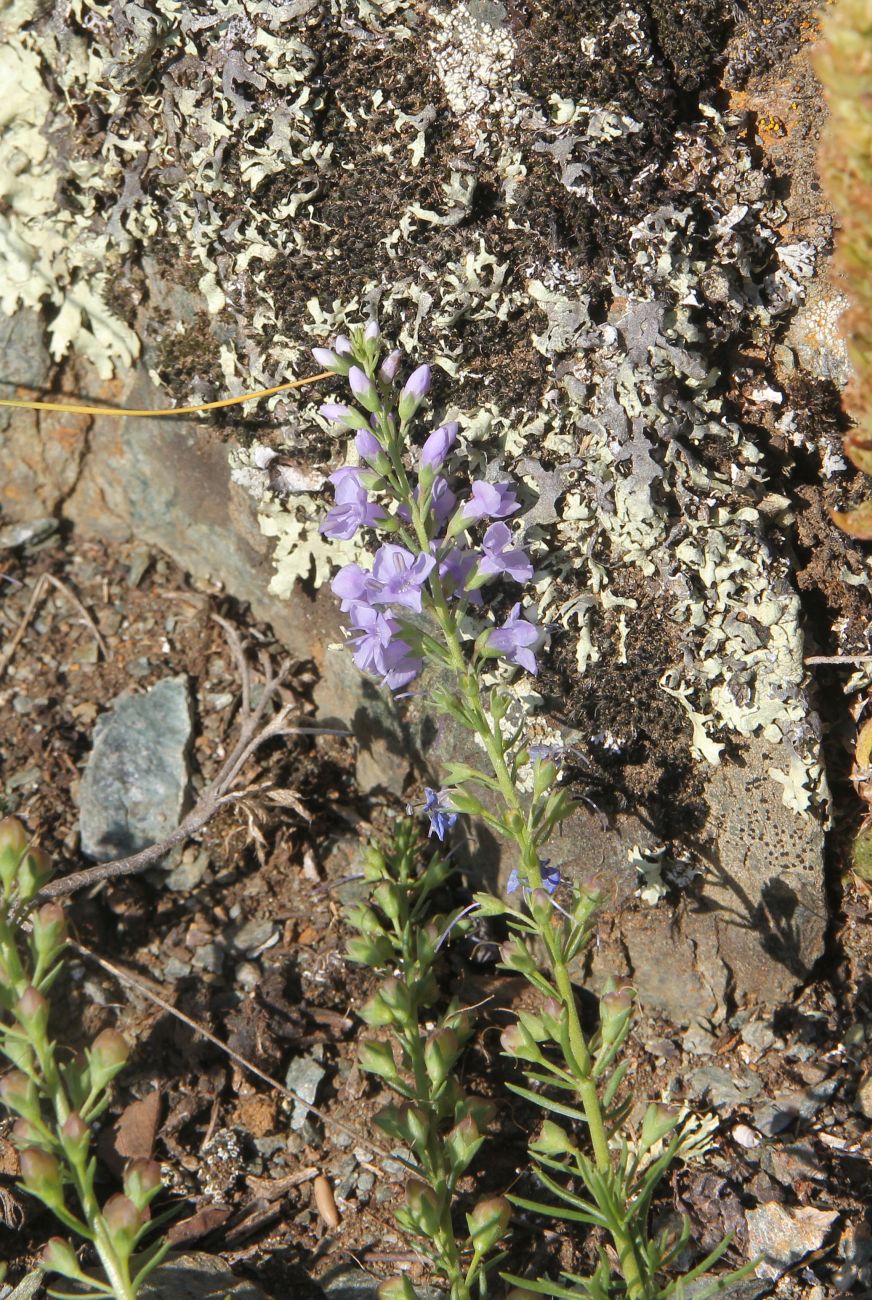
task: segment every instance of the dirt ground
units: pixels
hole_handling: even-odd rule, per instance
[[[113,1023],[135,1044],[131,1064],[119,1079],[102,1139],[107,1193],[117,1176],[118,1150],[154,1153],[164,1166],[177,1241],[215,1252],[278,1297],[341,1262],[355,1261],[378,1278],[415,1263],[391,1218],[403,1174],[376,1150],[371,1119],[384,1097],[355,1066],[356,1010],[372,990],[372,979],[344,959],[342,905],[362,838],[383,830],[390,807],[373,807],[353,788],[351,743],[335,736],[275,742],[249,765],[247,782],[292,794],[280,802],[258,792],[217,816],[197,843],[172,859],[200,879],[170,888],[163,868],[131,880],[99,885],[73,898],[68,911],[78,942],[136,978],[135,987],[76,955],[57,996],[55,1025],[71,1048]],[[833,862],[833,936],[820,976],[755,1035],[740,1018],[707,1044],[660,1024],[640,1023],[632,1042],[630,1086],[639,1097],[661,1095],[667,1078],[674,1097],[691,1096],[700,1065],[756,1078],[753,1102],[736,1095],[717,1107],[722,1123],[704,1160],[675,1172],[656,1213],[689,1212],[703,1246],[727,1228],[737,1232],[733,1262],[746,1250],[743,1210],[759,1202],[836,1209],[840,1217],[831,1243],[804,1262],[791,1294],[808,1295],[816,1278],[833,1287],[862,1251],[870,1150],[868,1088],[860,1088],[870,1013],[869,890]],[[4,560],[3,640],[20,624],[37,576],[50,572],[64,588],[48,588],[0,683],[3,714],[2,803],[24,818],[65,871],[78,864],[76,789],[95,717],[116,693],[182,673],[190,677],[198,704],[192,770],[195,786],[213,775],[232,736],[239,683],[224,632],[211,616],[219,613],[279,664],[282,649],[219,594],[194,588],[167,560],[136,547],[113,548],[56,538]],[[463,1063],[466,1082],[475,1091],[503,1097],[493,1143],[466,1181],[466,1194],[523,1185],[524,1139],[535,1118],[501,1091],[502,1064],[490,1026],[502,1024],[519,990],[491,964],[489,944],[460,945],[447,957],[443,988],[471,1002],[490,997],[482,1031]],[[47,1215],[15,1189],[15,1154],[3,1139],[0,1249],[19,1276],[52,1228]],[[193,1020],[281,1085],[299,1059],[317,1063],[319,1118],[289,1129],[294,1102],[189,1028]],[[515,1244],[518,1266],[582,1268],[591,1245],[523,1222]],[[783,1130],[750,1152],[742,1144],[761,1100],[787,1095],[811,1098]],[[326,1172],[336,1190],[341,1226],[331,1231],[313,1204],[313,1173]],[[303,723],[311,720],[308,665],[296,664],[287,685]],[[107,641],[106,659],[68,593],[75,593]],[[190,1019],[181,1022],[150,998],[150,991]]]

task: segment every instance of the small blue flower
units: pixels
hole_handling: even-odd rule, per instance
[[[435,791],[431,788],[425,787],[425,802],[422,810],[430,817],[430,828],[427,835],[436,835],[440,842],[444,842],[446,832],[453,827],[458,818],[458,814],[449,806],[449,792],[443,790]]]
[[[549,859],[540,859],[542,887],[549,895],[553,895],[561,883],[561,875],[557,866],[546,870],[549,865]],[[506,885],[506,894],[509,895],[515,892],[520,888],[525,892],[530,890],[529,879],[526,874],[522,876],[516,868],[510,872]]]
[[[559,869],[555,867],[542,872],[542,886],[549,895],[553,895],[561,882],[561,877]],[[543,867],[547,864],[543,861]]]

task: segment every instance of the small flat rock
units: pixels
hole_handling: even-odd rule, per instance
[[[14,524],[10,524],[0,528],[0,550],[35,544],[52,535],[58,529],[58,523],[56,519],[49,517]]]
[[[318,1089],[326,1071],[322,1064],[311,1057],[301,1057],[294,1060],[288,1068],[285,1082],[286,1087],[294,1091],[306,1102],[315,1102]],[[309,1113],[308,1108],[297,1101],[290,1122],[291,1129],[297,1131],[301,1129]]]
[[[270,1300],[262,1289],[249,1281],[237,1279],[227,1265],[220,1259],[201,1252],[191,1253],[168,1258],[154,1273],[140,1292],[140,1300]]]
[[[839,1080],[834,1078],[827,1080],[801,1091],[781,1094],[772,1101],[767,1101],[755,1110],[752,1124],[764,1135],[771,1137],[785,1130],[798,1119],[807,1120],[812,1119],[822,1105],[832,1097],[839,1087]]]
[[[161,841],[180,823],[188,788],[187,753],[192,731],[191,701],[187,677],[165,678],[143,694],[122,693],[96,722],[93,746],[80,787],[80,832],[83,852],[99,862],[127,856]]]
[[[690,1078],[691,1093],[694,1097],[705,1098],[714,1108],[731,1107],[746,1101],[760,1091],[762,1084],[758,1077],[749,1072],[733,1075],[721,1067],[707,1065],[693,1072]]]
[[[776,1202],[768,1202],[746,1212],[748,1235],[748,1252],[750,1257],[763,1256],[755,1271],[758,1277],[778,1278],[788,1269],[822,1246],[840,1214],[834,1210],[820,1210],[813,1207],[787,1208]]]

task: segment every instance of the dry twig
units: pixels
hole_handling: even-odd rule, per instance
[[[75,593],[63,582],[52,574],[45,572],[36,581],[26,610],[12,639],[0,654],[0,679],[3,676],[25,634],[31,620],[49,585],[53,586],[70,601],[80,614],[94,636],[104,657],[109,658],[108,648],[96,624]]]
[[[338,1129],[349,1135],[364,1148],[376,1151],[385,1158],[398,1163],[400,1157],[381,1146],[371,1138],[343,1121],[326,1113],[291,1089],[281,1083],[229,1046],[203,1026],[172,1005],[155,992],[142,980],[127,970],[104,958],[86,946],[70,940],[69,947],[80,955],[94,962],[123,983],[136,989],[149,1000],[215,1046],[238,1065],[264,1082],[289,1100],[305,1107],[328,1127]]]
[[[295,701],[281,705],[270,721],[266,719],[288,676],[289,664],[274,674],[268,655],[262,650],[259,657],[264,679],[262,691],[256,705],[252,706],[250,667],[245,655],[245,648],[235,629],[223,619],[214,616],[225,632],[240,675],[240,705],[239,736],[216,776],[201,793],[194,806],[177,828],[162,841],[128,857],[96,865],[49,882],[40,893],[42,898],[65,896],[102,881],[139,874],[162,859],[171,849],[199,832],[223,806],[241,799],[252,792],[250,788],[238,789],[234,787],[245,765],[258,749],[270,740],[287,735],[346,735],[335,729],[287,726],[288,719],[296,707]]]

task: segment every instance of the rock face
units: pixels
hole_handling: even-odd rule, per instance
[[[611,818],[582,813],[552,851],[569,873],[605,872],[610,902],[590,977],[614,970],[633,979],[648,1005],[678,1021],[720,1017],[729,998],[781,999],[819,957],[824,937],[821,816],[827,799],[803,660],[802,608],[785,537],[791,523],[793,452],[827,458],[800,357],[773,345],[806,295],[828,224],[793,226],[784,186],[748,146],[744,122],[712,107],[709,87],[745,84],[748,49],[763,66],[786,55],[724,0],[438,5],[323,0],[287,5],[228,0],[228,24],[165,0],[157,27],[133,4],[114,22],[41,14],[10,28],[8,45],[28,77],[29,95],[10,103],[9,147],[30,160],[28,205],[0,191],[0,218],[23,257],[13,268],[2,261],[4,375],[19,382],[144,409],[233,395],[308,371],[307,348],[373,313],[413,359],[434,361],[433,419],[458,418],[463,442],[482,474],[499,462],[525,482],[528,536],[540,573],[540,615],[555,631],[540,685],[546,719],[584,758],[573,785]],[[326,585],[332,559],[316,527],[323,503],[305,476],[322,477],[345,458],[306,389],[219,424],[0,411],[0,505],[4,524],[60,516],[84,534],[141,539],[253,607],[294,655],[316,661],[321,717],[354,726],[362,788],[401,792],[411,752],[437,782],[452,733],[425,716],[401,717],[332,645],[341,640],[340,619]],[[228,454],[246,458],[259,443],[284,451],[303,488],[254,496],[230,474]],[[96,156],[81,131],[94,102],[114,124]],[[476,865],[497,887],[510,868],[485,838]],[[766,477],[772,445],[782,448],[778,479]],[[46,93],[46,58],[64,93]],[[62,182],[70,203],[50,202]],[[87,179],[69,164],[87,157]]]
[[[93,745],[80,786],[80,827],[82,852],[100,861],[128,856],[161,841],[179,824],[188,790],[187,753],[192,731],[191,701],[186,677],[164,679],[142,695],[125,694],[114,701],[109,711],[97,719]]]

